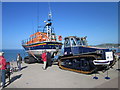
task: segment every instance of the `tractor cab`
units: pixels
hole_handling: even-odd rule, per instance
[[[81,46],[87,46],[88,45],[87,42],[86,38],[88,37],[78,37],[74,36],[70,36],[68,37],[67,37],[63,40],[65,40],[64,43],[64,52],[66,55],[71,54],[79,54],[80,53],[79,48]]]
[[[65,39],[64,46],[67,47],[78,46],[82,45],[80,46],[87,46],[87,42],[86,38],[88,37],[82,37],[70,36],[71,37],[66,37]]]

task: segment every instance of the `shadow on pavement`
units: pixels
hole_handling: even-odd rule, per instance
[[[6,85],[6,87],[11,83],[18,79],[23,75],[21,74],[19,75],[17,75],[11,78],[10,82]]]
[[[20,69],[22,70],[28,67],[29,66],[25,66]]]
[[[120,69],[116,69],[116,70],[120,72]]]

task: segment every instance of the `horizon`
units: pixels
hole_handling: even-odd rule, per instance
[[[5,48],[1,50],[0,48],[0,51],[5,50],[24,50],[24,48],[20,48],[16,49],[18,48],[12,48],[14,49],[8,48],[9,49]],[[107,44],[120,44],[120,43],[101,43],[103,44],[93,45],[87,45],[90,46],[97,46]],[[119,45],[118,47],[120,47]],[[63,48],[63,47],[62,46],[62,48]]]
[[[112,43],[117,44],[118,42],[118,21],[117,23],[118,17],[118,10],[117,12],[118,7],[118,3],[116,2],[69,2],[52,2],[50,3],[51,7],[53,16],[53,26],[57,35],[62,35],[63,37],[72,36],[72,35],[80,37],[82,36],[86,36],[88,37],[87,40],[89,45],[97,45],[105,43]],[[37,25],[39,25],[43,25],[44,24],[43,21],[47,19],[47,15],[49,11],[48,3],[46,2],[21,2],[17,3],[13,2],[9,3],[10,2],[3,2],[2,7],[3,24],[2,41],[2,48],[5,49],[23,49],[21,45],[21,41],[28,38],[33,32],[37,30]],[[39,13],[37,12],[38,6],[39,4]],[[39,15],[39,19],[38,19],[38,14]],[[39,21],[39,24],[38,24],[38,20],[40,20]]]

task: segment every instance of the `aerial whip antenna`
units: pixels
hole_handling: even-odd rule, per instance
[[[48,16],[49,20],[50,19],[52,18],[52,14],[50,4],[50,2],[48,2],[49,11]]]
[[[38,1],[37,13],[37,30],[39,27],[39,3]]]

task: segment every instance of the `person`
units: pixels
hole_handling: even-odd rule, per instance
[[[11,75],[10,70],[10,62],[7,62],[6,65],[6,75],[9,79],[9,84],[11,82],[10,79],[10,73]]]
[[[87,36],[83,37],[81,39],[83,45],[87,45],[87,39],[86,41]]]
[[[42,60],[44,64],[42,68],[44,69],[42,70],[46,70],[47,66],[46,68],[47,62],[47,54],[46,49],[42,54]]]
[[[20,72],[21,69],[22,58],[19,53],[17,55],[17,65]]]
[[[6,74],[5,76],[6,70],[6,60],[3,55],[4,55],[4,52],[0,52],[0,68],[1,76],[0,74],[1,78],[0,76],[2,84],[2,88],[6,87],[5,86],[6,80],[5,78]]]
[[[47,66],[52,66],[51,55],[51,53],[49,52],[47,52]]]
[[[54,57],[52,59],[52,65],[58,64],[58,59],[59,57],[56,51],[54,54]]]
[[[57,52],[55,53],[54,54],[53,62],[58,61],[58,57]]]

